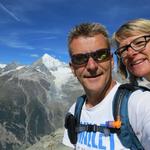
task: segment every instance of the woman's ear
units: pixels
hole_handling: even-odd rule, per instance
[[[123,79],[127,79],[128,75],[128,73],[126,67],[123,62],[121,58],[118,59],[118,63],[119,69],[118,70],[121,75]]]

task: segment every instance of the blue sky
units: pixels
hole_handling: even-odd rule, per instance
[[[123,23],[130,19],[141,18],[145,18],[150,19],[150,1],[148,0],[88,0],[0,0],[0,63],[7,63],[16,62],[22,64],[30,64],[39,58],[45,53],[47,53],[63,61],[68,62],[69,58],[67,50],[67,37],[68,33],[73,26],[80,23],[85,22],[98,22],[104,24],[107,28],[110,34],[110,35]]]

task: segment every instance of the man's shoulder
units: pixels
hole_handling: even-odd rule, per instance
[[[75,114],[74,113],[76,102],[74,102],[69,109],[68,113],[69,111],[71,114]]]

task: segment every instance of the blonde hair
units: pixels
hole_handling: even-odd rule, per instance
[[[146,19],[144,19],[140,18],[140,19],[131,20],[124,24],[114,33],[113,38],[116,42],[120,43],[123,40],[129,37],[143,33],[148,34],[150,34],[150,20]]]
[[[150,20],[148,19],[138,18],[140,19],[137,19],[131,20],[127,22],[121,26],[120,26],[118,30],[113,34],[112,41],[113,46],[115,46],[115,48],[118,48],[121,41],[124,40],[129,37],[135,36],[141,34],[150,34]],[[126,67],[122,62],[122,60],[118,58],[118,62],[119,68],[118,70],[121,74],[123,78],[127,78],[128,74]],[[129,74],[132,76],[132,75],[130,72]]]

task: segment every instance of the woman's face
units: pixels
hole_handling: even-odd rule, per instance
[[[123,55],[122,60],[124,64],[131,73],[138,77],[143,77],[150,81],[150,36],[149,36],[145,34],[141,34],[130,37],[126,38],[126,39],[121,41],[119,47],[119,48],[123,47],[124,51],[124,55],[122,52]]]

